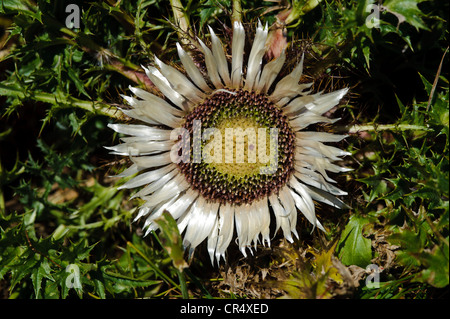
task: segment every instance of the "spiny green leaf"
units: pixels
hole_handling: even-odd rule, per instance
[[[421,256],[421,261],[425,264],[426,268],[415,278],[418,280],[427,282],[433,286],[439,288],[443,288],[449,285],[449,254],[448,237],[446,238],[447,244],[436,245],[431,252],[424,252]]]
[[[31,6],[28,2],[21,0],[2,0],[1,4],[0,5],[0,13],[10,13],[16,11],[19,13],[29,16],[40,21],[41,21],[41,14],[40,10],[35,7]]]
[[[111,187],[105,187],[97,182],[92,186],[88,189],[94,194],[91,200],[80,208],[74,215],[75,216],[80,217],[84,220],[86,220],[94,213],[97,208],[108,204],[118,192],[117,188]]]
[[[417,29],[430,30],[425,24],[422,19],[424,15],[422,11],[416,5],[427,0],[388,0],[383,3],[383,6],[391,13],[395,15],[398,19],[398,23],[399,25],[404,22],[406,22],[412,25]]]
[[[47,280],[45,283],[44,298],[47,299],[59,299],[60,297],[60,293],[59,288],[57,283],[52,281]]]
[[[54,280],[52,276],[51,275],[51,268],[49,264],[49,261],[45,258],[43,258],[38,267],[36,267],[32,270],[31,274],[31,278],[33,285],[36,299],[37,298],[39,298],[39,295],[43,278],[46,278],[50,280]]]
[[[377,198],[385,194],[386,194],[387,190],[388,190],[386,180],[385,182],[381,176],[371,176],[357,180],[364,183],[370,186],[370,194],[366,197],[366,201],[369,203],[376,199]]]
[[[127,276],[117,273],[110,272],[105,270],[104,272],[103,270],[103,276],[108,280],[114,284],[123,286],[128,287],[147,287],[152,285],[156,285],[161,283],[161,281],[157,280],[149,280],[139,279]]]
[[[97,243],[95,243],[91,245],[87,245],[86,241],[81,241],[78,243],[70,245],[68,250],[65,250],[63,254],[60,256],[61,260],[66,260],[70,262],[81,261],[87,259],[90,255],[90,253]]]

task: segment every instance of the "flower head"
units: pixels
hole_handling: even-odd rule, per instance
[[[269,227],[273,219],[287,240],[292,242],[296,232],[297,216],[300,211],[314,227],[325,230],[316,217],[314,200],[339,208],[346,205],[334,196],[347,194],[335,186],[326,172],[343,172],[348,170],[333,163],[349,153],[323,143],[341,141],[345,136],[322,132],[304,131],[309,125],[316,123],[333,123],[337,120],[321,116],[335,106],[346,93],[347,89],[325,94],[311,94],[307,91],[311,84],[299,84],[303,69],[303,58],[289,74],[277,81],[280,72],[285,64],[286,56],[284,51],[275,59],[263,65],[268,28],[258,24],[246,67],[244,67],[244,46],[246,34],[241,23],[234,22],[231,49],[231,68],[221,41],[210,27],[211,41],[210,48],[198,39],[204,55],[207,75],[203,75],[186,51],[177,43],[178,54],[187,75],[155,58],[155,65],[144,69],[149,78],[165,97],[164,99],[141,89],[129,87],[136,97],[123,96],[131,107],[121,111],[144,124],[110,124],[111,129],[130,136],[122,138],[123,143],[109,148],[115,154],[129,156],[133,164],[119,176],[137,175],[120,187],[130,189],[144,186],[134,196],[144,200],[135,219],[146,218],[144,226],[147,233],[158,228],[155,220],[166,210],[176,219],[186,247],[193,249],[206,239],[211,261],[223,259],[236,230],[239,247],[244,256],[259,244],[270,245]]]

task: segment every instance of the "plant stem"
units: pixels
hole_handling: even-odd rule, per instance
[[[5,217],[6,215],[5,204],[3,192],[1,188],[0,189],[0,216],[3,217],[3,212],[5,213]],[[0,160],[0,178],[2,174],[2,164]]]
[[[176,271],[178,275],[180,283],[180,286],[182,294],[183,299],[189,299],[189,294],[187,288],[185,275],[184,275],[183,271],[176,269]]]
[[[295,25],[298,25],[302,20],[302,16],[317,7],[322,0],[309,0],[305,1],[293,1],[293,6],[288,17],[287,17],[285,21],[286,25],[288,25],[295,21]]]
[[[181,0],[170,0],[170,2],[174,16],[175,23],[179,30],[177,30],[178,35],[180,42],[184,45],[188,45],[191,41],[189,40],[193,38],[189,28],[190,27],[189,22],[184,11],[184,9],[180,1]]]
[[[241,0],[233,0],[232,3],[232,23],[237,22],[241,22],[242,18],[242,11]]]
[[[131,247],[148,263],[152,269],[168,283],[169,283],[181,290],[181,287],[178,285],[169,277],[156,266],[151,260],[134,245],[130,242],[128,240],[127,245]]]
[[[423,131],[427,131],[432,130],[425,126],[418,125],[404,124],[383,124],[379,125],[371,124],[366,125],[355,125],[348,127],[344,127],[338,128],[338,131],[347,132],[351,134],[356,133],[362,131],[377,131],[392,130],[403,131],[408,130]]]
[[[78,99],[62,94],[55,93],[55,94],[43,92],[36,92],[24,93],[21,89],[0,84],[0,94],[8,96],[15,96],[21,99],[31,99],[37,101],[58,105],[59,106],[64,105],[68,105],[77,107],[93,113],[104,115],[109,117],[118,119],[122,118],[121,114],[114,109],[111,109],[110,105],[101,102],[95,101],[86,101]]]
[[[82,50],[95,56],[96,59],[99,60],[102,65],[106,61],[105,67],[112,70],[120,73],[129,79],[139,84],[143,84],[148,88],[154,86],[149,80],[145,80],[146,76],[142,70],[142,68],[127,60],[115,54],[99,45],[88,36],[81,32],[76,33],[72,30],[65,27],[59,22],[52,18],[48,18],[49,22],[54,24],[56,28],[58,28],[60,32],[67,36],[72,45],[78,45]]]
[[[426,109],[427,113],[430,107],[434,94],[439,78],[444,60],[444,58],[449,49],[448,45],[441,59],[441,61],[436,74],[435,79],[433,83],[429,98]]]

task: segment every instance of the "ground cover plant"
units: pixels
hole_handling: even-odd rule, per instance
[[[381,1],[258,1],[220,0],[186,1],[91,1],[3,0],[0,5],[0,298],[355,298],[359,299],[438,298],[448,296],[449,268],[449,214],[448,3],[444,1],[400,0]],[[296,62],[304,55],[304,82],[313,82],[312,92],[329,92],[349,87],[349,95],[329,114],[342,119],[332,125],[317,125],[317,130],[350,135],[338,147],[350,153],[341,164],[354,170],[338,174],[330,174],[349,195],[340,197],[349,207],[341,210],[317,203],[316,212],[327,232],[314,229],[305,218],[299,217],[297,229],[299,238],[290,243],[279,232],[271,239],[271,247],[260,245],[254,254],[242,255],[237,245],[229,245],[226,264],[211,265],[206,245],[200,245],[192,256],[183,251],[182,238],[173,218],[165,212],[158,221],[161,230],[143,237],[142,223],[132,223],[140,200],[130,198],[134,191],[116,188],[127,181],[116,177],[130,164],[126,158],[112,155],[103,147],[118,144],[120,136],[107,127],[110,123],[130,121],[116,108],[125,105],[121,94],[129,95],[129,85],[145,88],[152,87],[141,66],[152,64],[154,53],[163,61],[178,61],[176,44],[187,34],[205,36],[210,25],[223,39],[229,39],[232,21],[241,21],[253,33],[258,20],[271,26],[269,49],[265,59],[270,61],[284,41],[289,42],[285,54]]]

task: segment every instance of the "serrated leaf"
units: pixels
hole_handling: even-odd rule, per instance
[[[35,257],[34,253],[30,250],[21,255],[19,261],[18,259],[17,264],[12,266],[11,269],[11,290],[13,290],[16,285],[29,274],[38,262],[38,261]]]
[[[444,243],[440,246],[435,246],[431,253],[426,252],[421,255],[421,258],[426,267],[417,277],[418,280],[427,282],[433,286],[438,288],[442,288],[446,287],[449,283],[449,245]],[[446,239],[448,244],[448,236]]]
[[[449,134],[449,92],[448,87],[445,92],[440,92],[434,96],[431,106],[430,119],[430,125],[437,125],[442,127],[441,132],[445,134],[448,140]]]
[[[417,6],[417,4],[429,0],[388,0],[383,3],[383,7],[389,12],[393,14],[397,17],[399,26],[402,22],[406,22],[412,25],[417,29],[429,30],[430,29],[426,26],[421,17],[425,16],[423,13]]]
[[[47,259],[43,258],[39,266],[34,268],[31,273],[31,278],[36,298],[39,298],[39,294],[41,287],[43,278],[48,278],[46,279],[54,280],[50,273],[51,272],[51,268]]]
[[[105,187],[97,182],[93,186],[88,189],[94,193],[93,198],[79,209],[79,211],[75,213],[76,216],[80,216],[87,220],[94,212],[96,208],[106,204],[114,197],[117,192],[118,192],[116,188],[112,187]]]
[[[429,82],[423,75],[419,73],[419,75],[421,79],[425,89],[428,95],[431,93],[432,87],[433,86],[432,83]]]
[[[84,95],[88,98],[91,99],[91,98],[84,88],[84,84],[83,83],[80,79],[77,73],[72,68],[68,68],[67,73],[69,77],[73,82],[78,90]]]
[[[41,285],[44,274],[44,272],[41,267],[37,267],[33,269],[31,273],[31,278],[35,294],[35,298],[39,298],[39,292],[41,288]]]
[[[417,267],[421,265],[421,261],[418,257],[423,250],[427,240],[427,234],[430,229],[428,224],[424,221],[416,220],[415,225],[415,229],[411,229],[408,227],[397,232],[393,234],[388,237],[388,241],[393,244],[402,247],[397,253],[398,262],[408,267],[412,266]]]
[[[108,280],[117,285],[128,287],[147,287],[152,285],[156,285],[161,283],[161,281],[157,280],[146,280],[138,279],[120,274],[107,271],[103,271],[103,277],[107,280]]]
[[[61,288],[61,298],[63,299],[67,298],[70,289],[66,283],[66,280],[69,275],[69,273],[65,270],[67,269],[60,269],[55,275],[56,280]]]
[[[393,178],[391,179],[387,179],[394,185],[394,189],[391,192],[381,198],[393,201],[395,201],[394,202],[400,199],[403,199],[405,195],[410,193],[409,183],[405,180],[401,178]]]
[[[319,253],[312,252],[315,256],[315,271],[317,278],[321,275],[331,279],[335,281],[335,282],[339,284],[343,283],[342,277],[338,270],[333,264],[333,256],[335,252],[337,245],[337,240],[332,247],[326,251],[323,251]]]
[[[12,11],[16,11],[25,15],[30,16],[42,22],[41,19],[42,14],[40,10],[39,10],[34,7],[30,7],[28,3],[24,1],[18,0],[2,0],[1,4],[0,5],[0,13],[9,13]]]
[[[44,294],[44,298],[47,299],[59,299],[60,295],[60,292],[57,283],[50,281],[46,281],[45,285]]]
[[[366,197],[366,201],[369,203],[376,199],[380,196],[386,194],[387,190],[388,190],[386,181],[383,180],[382,177],[378,176],[370,176],[368,177],[357,180],[361,182],[362,182],[369,186],[370,186],[370,194]]]

